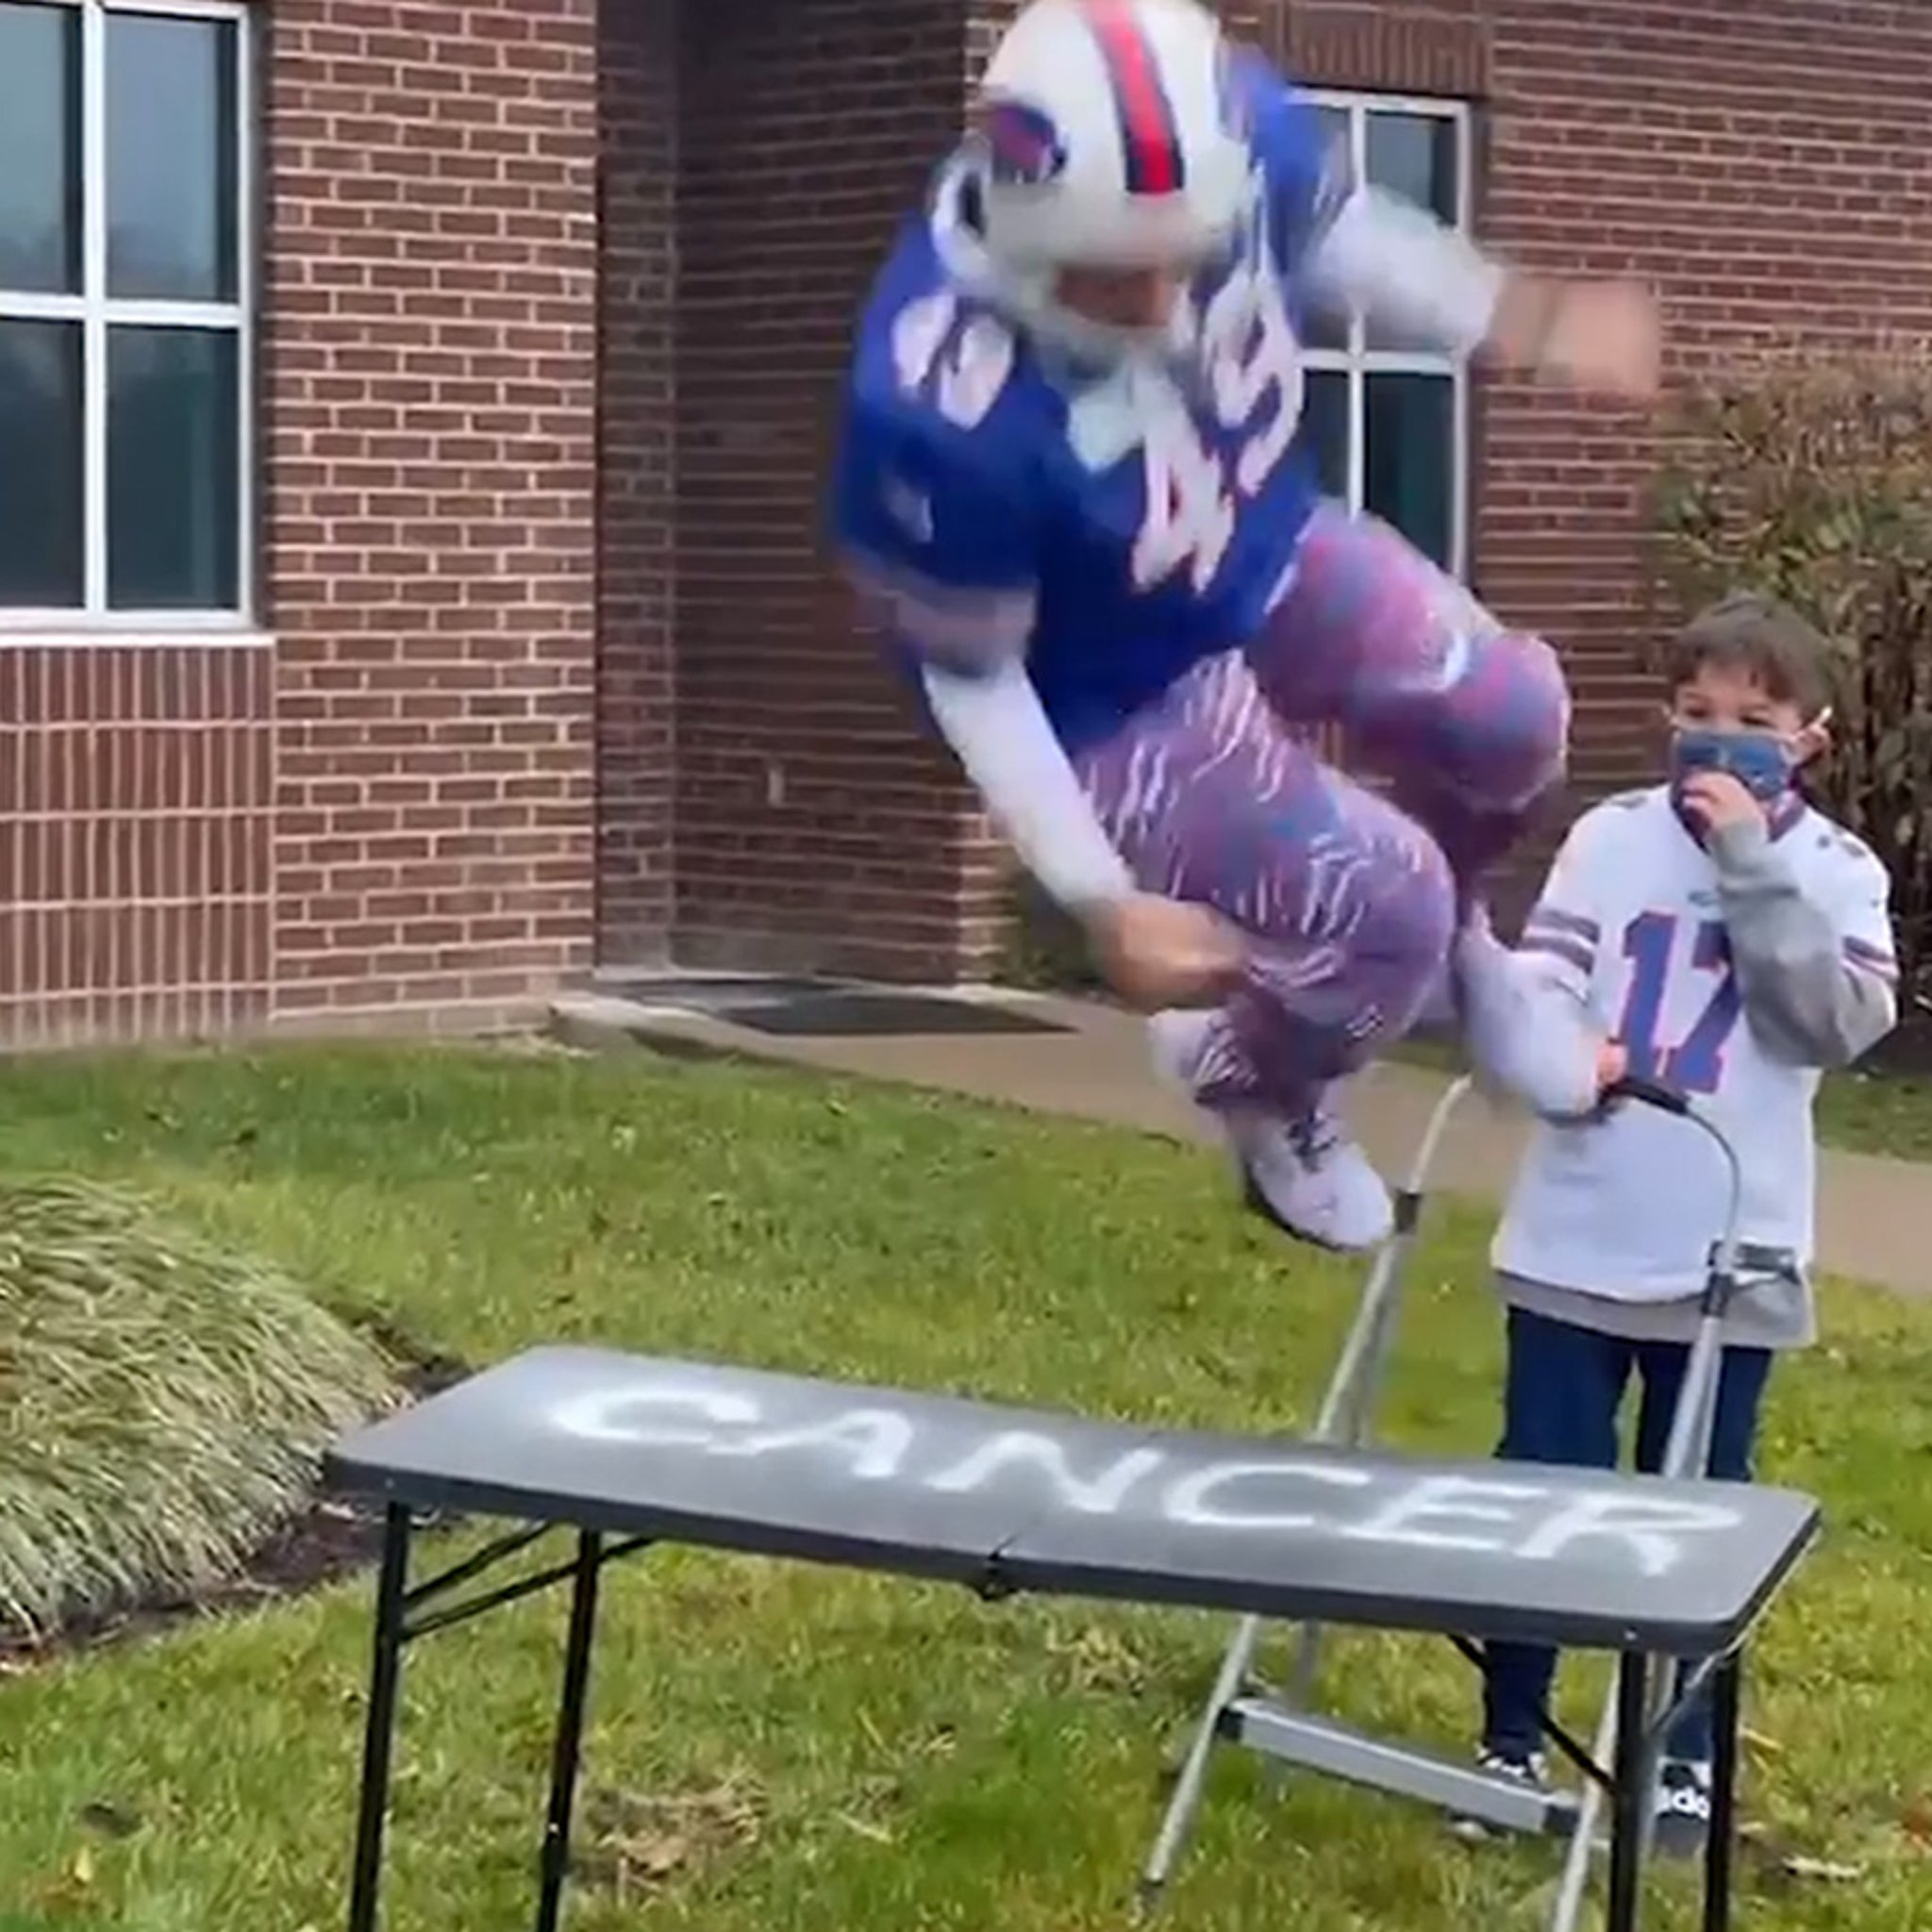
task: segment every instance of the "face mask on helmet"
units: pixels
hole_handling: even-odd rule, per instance
[[[1191,337],[1187,268],[1135,269],[1075,263],[1012,276],[1015,305],[1026,326],[1049,349],[1058,351],[1075,364],[1106,369],[1126,361],[1168,362],[1183,355]]]

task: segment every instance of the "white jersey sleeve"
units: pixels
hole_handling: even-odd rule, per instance
[[[1610,1027],[1592,998],[1593,977],[1607,913],[1598,854],[1606,840],[1601,808],[1578,819],[1560,847],[1515,952],[1505,949],[1482,924],[1472,925],[1457,937],[1455,960],[1468,1044],[1474,1069],[1486,1084],[1511,1095],[1541,1115],[1560,1120],[1589,1113],[1599,1101],[1598,1059]]]
[[[1524,923],[1521,952],[1534,962],[1539,978],[1572,994],[1580,1003],[1587,1003],[1611,908],[1609,864],[1614,862],[1616,815],[1624,808],[1614,799],[1582,815],[1574,824],[1556,856],[1542,888]]]
[[[1840,936],[1841,959],[1847,971],[1882,988],[1894,1009],[1898,972],[1892,919],[1891,880],[1885,867],[1864,843],[1848,834],[1840,834],[1840,849],[1845,857],[1832,908]]]
[[[1890,928],[1890,885],[1884,870],[1863,843],[1818,813],[1808,813],[1785,837],[1774,839],[1754,825],[1731,828],[1711,841],[1726,936],[1749,1025],[1767,1052],[1792,1064],[1823,1068],[1848,1065],[1872,1048],[1896,1023],[1895,971]]]

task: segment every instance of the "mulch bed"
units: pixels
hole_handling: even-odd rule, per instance
[[[160,1593],[108,1609],[85,1611],[36,1639],[0,1624],[0,1674],[16,1674],[74,1654],[99,1650],[162,1632],[193,1620],[251,1610],[336,1583],[375,1566],[379,1557],[384,1530],[381,1507],[319,1495],[264,1541],[237,1574],[192,1594]],[[412,1400],[422,1400],[466,1378],[470,1367],[454,1357],[425,1349],[382,1322],[371,1319],[359,1324],[404,1366],[403,1386]]]

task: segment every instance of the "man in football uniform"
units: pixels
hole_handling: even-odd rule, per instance
[[[1300,443],[1302,325],[1312,309],[1354,305],[1405,336],[1628,400],[1648,398],[1658,380],[1657,315],[1641,289],[1512,274],[1418,208],[1347,180],[1326,150],[1313,108],[1192,0],[1034,0],[1006,35],[985,73],[973,125],[879,273],[860,325],[833,488],[835,540],[915,678],[925,708],[1025,865],[1081,925],[1107,980],[1153,1019],[1158,1058],[1224,1124],[1253,1203],[1292,1234],[1342,1249],[1374,1244],[1391,1223],[1386,1187],[1334,1124],[1331,1091],[1441,994],[1460,913],[1563,767],[1569,700],[1554,652],[1497,620],[1386,525],[1322,500]],[[1387,793],[1355,784],[1313,756],[1308,726],[1338,724]]]
[[[1478,1066],[1542,1111],[1494,1241],[1493,1261],[1507,1324],[1502,1457],[1611,1469],[1618,1459],[1617,1418],[1633,1377],[1642,1383],[1635,1461],[1647,1473],[1659,1469],[1684,1378],[1710,1253],[1722,1232],[1732,1184],[1724,1156],[1706,1135],[1664,1114],[1633,1105],[1594,1117],[1595,1092],[1624,1069],[1683,1091],[1729,1141],[1740,1162],[1740,1241],[1761,1257],[1726,1316],[1709,1474],[1748,1480],[1760,1404],[1774,1353],[1813,1340],[1814,1097],[1824,1071],[1865,1055],[1896,1024],[1896,976],[1887,871],[1863,843],[1807,803],[1794,777],[1826,745],[1825,645],[1787,608],[1740,593],[1703,613],[1676,639],[1669,670],[1673,728],[1669,782],[1610,799],[1579,817],[1559,852],[1515,957],[1470,974],[1469,1034]],[[1489,1650],[1482,1756],[1491,1773],[1541,1779],[1541,1718],[1557,1659],[1548,1649],[1499,1644]],[[1700,1698],[1674,1724],[1661,1779],[1659,1843],[1693,1848],[1709,1818],[1710,1716]]]

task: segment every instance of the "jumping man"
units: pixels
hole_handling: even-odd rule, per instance
[[[1252,1201],[1291,1234],[1341,1249],[1374,1244],[1391,1221],[1387,1188],[1334,1123],[1335,1085],[1407,1030],[1444,980],[1466,908],[1564,766],[1569,700],[1555,652],[1500,622],[1387,525],[1322,499],[1299,439],[1306,318],[1352,305],[1417,339],[1623,399],[1647,399],[1657,382],[1657,323],[1648,295],[1623,283],[1557,282],[1508,270],[1419,208],[1345,178],[1307,100],[1191,0],[1034,0],[1005,36],[983,76],[969,134],[943,164],[876,279],[859,329],[834,491],[835,531],[850,569],[916,677],[925,707],[1025,866],[1078,921],[1110,986],[1153,1017],[1158,1058],[1223,1124]],[[1312,754],[1307,728],[1326,721],[1391,781],[1386,796],[1352,781]]]

